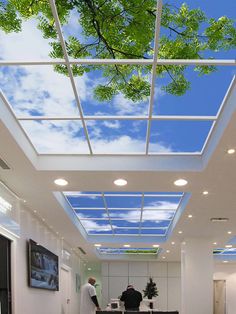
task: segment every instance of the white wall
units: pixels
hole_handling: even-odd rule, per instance
[[[216,264],[215,267],[214,280],[226,280],[226,313],[229,314],[235,314],[236,312],[236,264]]]
[[[180,310],[181,296],[181,268],[180,263],[169,262],[115,262],[102,262],[102,292],[103,306],[105,306],[109,303],[111,298],[118,298],[126,288],[128,284],[133,284],[135,288],[141,292],[145,287],[149,277],[153,277],[159,291],[159,296],[156,298],[157,302],[155,302],[154,307],[164,311],[171,310]]]
[[[51,291],[40,289],[30,288],[28,285],[27,250],[27,240],[32,239],[59,256],[59,262],[61,257],[62,245],[61,241],[56,235],[50,231],[45,224],[38,219],[27,209],[21,207],[20,214],[20,237],[15,237],[0,227],[0,233],[12,240],[12,286],[13,314],[40,314],[44,313],[57,314],[61,314],[61,298],[60,291]],[[76,293],[75,282],[75,273],[81,273],[80,266],[80,258],[71,251],[70,264],[70,272],[71,276],[70,281],[71,286],[70,290],[71,294],[71,314],[79,314],[79,294]]]

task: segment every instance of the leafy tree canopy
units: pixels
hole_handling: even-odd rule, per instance
[[[68,55],[72,58],[94,58],[131,59],[142,58],[147,59],[152,58],[153,52],[156,11],[156,0],[56,0],[57,9],[61,24],[66,25],[71,14],[78,14],[78,21],[82,28],[82,35],[66,37],[66,44]],[[236,45],[236,31],[233,20],[221,15],[218,19],[207,17],[201,9],[191,9],[185,2],[179,7],[169,4],[164,5],[161,19],[162,35],[159,41],[159,50],[158,57],[162,59],[203,59],[205,54],[214,51],[235,49]],[[72,70],[75,76],[98,69],[106,79],[106,83],[98,84],[94,91],[95,97],[100,101],[112,99],[116,94],[121,93],[127,98],[133,101],[140,101],[149,96],[150,84],[148,77],[150,66],[120,65],[93,66],[89,65],[73,65]],[[54,58],[63,58],[63,52],[57,37],[55,23],[48,0],[0,0],[0,28],[7,33],[12,32],[20,32],[23,19],[37,18],[38,22],[38,27],[42,32],[44,37],[50,39],[51,51],[50,56]],[[190,83],[185,76],[186,66],[163,66],[157,66],[157,73],[159,77],[168,76],[171,82],[162,88],[168,93],[175,95],[183,95],[190,87]],[[212,66],[196,66],[194,70],[200,75],[209,74],[217,69]],[[65,65],[56,65],[54,70],[67,75],[67,69]]]

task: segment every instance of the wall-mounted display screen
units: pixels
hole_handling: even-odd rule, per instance
[[[30,239],[28,243],[28,247],[29,269],[29,287],[59,291],[59,284],[58,261],[58,256],[53,253],[45,248],[34,241]]]

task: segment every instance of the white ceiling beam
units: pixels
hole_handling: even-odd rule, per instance
[[[63,36],[60,22],[56,7],[55,1],[54,0],[50,0],[50,4],[53,16],[55,20],[55,25],[63,51],[64,56],[66,63],[67,68],[71,84],[74,94],[79,111],[81,117],[81,121],[83,126],[84,131],[88,146],[90,154],[92,155],[93,154],[91,145],[90,141],[86,124],[83,118],[83,112],[79,96],[77,90],[73,74],[70,63],[69,62],[69,55],[68,57],[65,41]]]
[[[147,127],[146,140],[146,147],[145,151],[146,155],[148,154],[151,125],[151,119],[153,111],[153,106],[155,94],[155,88],[156,72],[157,60],[159,44],[159,40],[161,24],[162,8],[162,0],[157,0],[157,6],[156,17],[155,26],[154,47],[154,56],[153,54],[154,61],[152,67],[151,80],[150,95],[148,115],[149,115],[149,119]]]
[[[217,120],[217,116],[189,116],[183,115],[185,116],[179,115],[154,115],[150,118],[147,116],[118,116],[112,115],[114,116],[84,116],[83,119],[86,120],[95,120],[99,121],[110,120],[160,120],[173,120],[194,121],[215,121]],[[16,118],[20,121],[28,121],[37,120],[41,121],[45,120],[58,121],[68,121],[81,120],[81,116],[26,116],[20,116]]]
[[[156,64],[159,65],[201,65],[224,66],[236,66],[236,59],[200,59],[202,60],[196,59],[157,59]],[[88,65],[112,65],[116,64],[121,65],[153,65],[153,59],[69,59],[68,62],[71,65],[77,64]],[[48,60],[0,60],[0,66],[18,66],[23,65],[21,66],[47,65],[68,64],[64,59],[50,59]]]

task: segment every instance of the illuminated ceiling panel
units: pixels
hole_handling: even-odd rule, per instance
[[[230,0],[223,4],[219,1],[213,7],[207,2],[197,4],[192,0],[187,1],[187,10],[180,9],[184,2],[178,0],[173,2],[167,1],[146,1],[134,8],[129,2],[102,2],[100,7],[94,7],[92,13],[86,1],[79,5],[74,2],[61,10],[60,3],[51,0],[40,9],[40,4],[32,18],[15,21],[13,29],[2,30],[4,23],[0,27],[0,86],[8,103],[38,154],[115,155],[176,155],[181,154],[202,155],[220,114],[219,110],[224,96],[235,72],[235,53],[231,45],[231,34],[234,26],[229,24],[225,28],[228,32],[216,48],[211,41],[211,49],[205,49],[209,43],[210,21],[207,17],[213,17],[221,30],[220,24],[226,22],[222,15],[234,19],[235,0]],[[177,24],[186,10],[200,21],[200,26],[196,28],[192,27],[193,19],[189,19],[189,23],[182,23],[180,28]],[[193,36],[202,51],[195,52],[191,43]],[[191,9],[199,8],[206,13],[207,19]],[[173,13],[180,18],[165,20],[168,14],[173,17]],[[16,17],[20,20],[21,12],[17,11]],[[102,18],[104,9],[107,15],[106,19]],[[7,0],[2,5],[7,8]],[[212,72],[206,76],[202,73]],[[53,19],[48,21],[48,15]],[[178,49],[173,48],[177,44]]]
[[[135,192],[64,192],[64,196],[76,214],[82,226],[88,235],[102,235],[123,236],[148,237],[148,236],[161,237],[167,236],[168,231],[171,226],[184,197],[184,193],[173,193],[167,192],[153,193],[143,192],[145,193]]]
[[[96,248],[100,255],[133,255],[131,254],[140,255],[156,255],[158,254],[160,249],[158,248],[119,248],[105,247]]]

